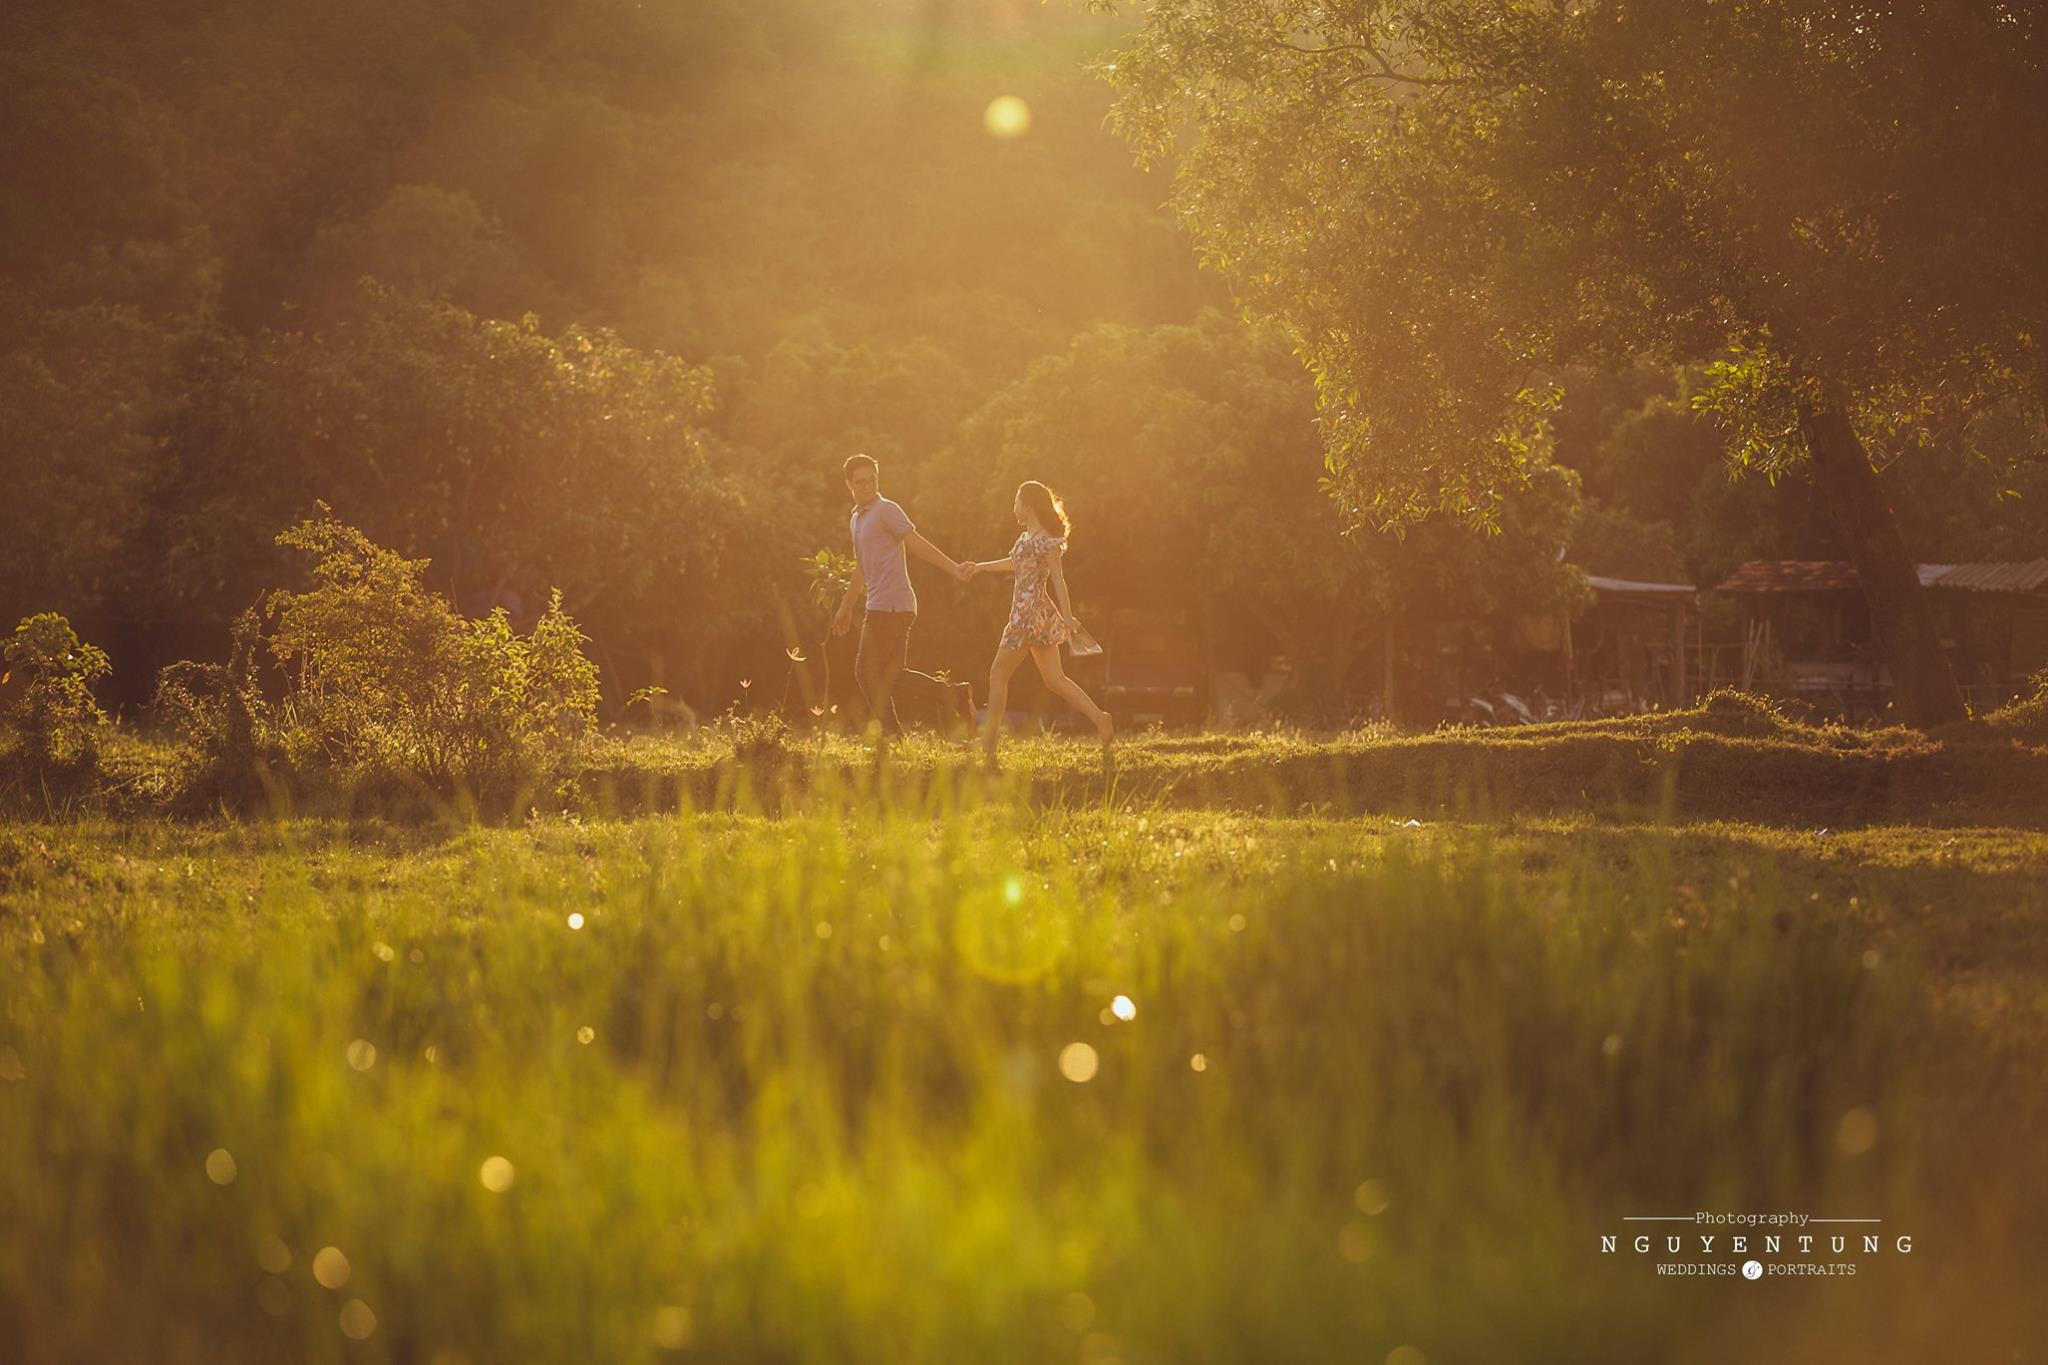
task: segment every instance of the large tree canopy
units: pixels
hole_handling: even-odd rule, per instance
[[[1404,525],[1441,509],[1483,523],[1525,474],[1562,365],[1639,356],[1722,358],[1708,402],[1737,426],[1736,459],[1774,467],[1809,457],[1839,515],[1910,712],[1929,720],[1959,707],[1893,520],[1871,474],[1870,446],[1908,444],[1927,421],[2038,406],[2048,383],[2048,283],[2034,255],[2048,223],[2048,111],[2043,18],[2030,7],[1943,0],[1878,5],[1807,0],[1589,0],[1573,7],[1541,0],[1155,0],[1138,35],[1101,68],[1120,91],[1115,120],[1145,158],[1178,152],[1177,210],[1246,304],[1286,319],[1316,380],[1327,458],[1346,513],[1380,525]]]

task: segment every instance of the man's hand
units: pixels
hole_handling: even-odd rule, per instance
[[[843,607],[836,613],[831,625],[832,633],[836,636],[842,636],[848,633],[851,627],[853,619],[853,613],[849,604]]]
[[[980,567],[979,563],[969,561],[956,565],[956,576],[960,582],[965,583],[973,579],[978,572]]]

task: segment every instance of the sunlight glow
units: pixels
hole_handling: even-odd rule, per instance
[[[1002,96],[992,101],[985,110],[984,125],[989,134],[1000,139],[1012,139],[1028,131],[1031,120],[1030,110],[1026,102],[1016,96]]]
[[[1127,1022],[1134,1019],[1137,1011],[1134,1003],[1128,995],[1118,994],[1111,1002],[1110,1009],[1116,1018]]]

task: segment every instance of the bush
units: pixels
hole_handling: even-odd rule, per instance
[[[112,671],[107,654],[80,639],[64,615],[46,612],[22,619],[3,649],[7,682],[22,674],[22,691],[0,713],[18,767],[41,777],[84,774],[97,766],[99,733],[108,720],[92,696],[92,684]]]
[[[1994,734],[2030,744],[2048,743],[2048,668],[2034,674],[2030,679],[2031,693],[1982,717],[1983,727]]]
[[[599,690],[596,666],[581,652],[583,637],[562,608],[559,590],[527,636],[516,633],[502,608],[479,620],[466,620],[421,580],[427,561],[407,559],[341,522],[321,503],[319,516],[282,533],[278,542],[314,556],[312,590],[273,592],[237,626],[235,651],[227,665],[179,663],[162,671],[157,692],[157,712],[194,746],[206,789],[231,798],[249,794],[250,780],[263,768],[304,781],[357,785],[393,780],[479,796],[503,794],[520,782],[537,781],[567,765],[593,730]],[[267,654],[283,675],[275,704],[265,701],[255,673],[260,654]]]

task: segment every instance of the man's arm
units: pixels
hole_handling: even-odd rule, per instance
[[[917,531],[912,530],[904,538],[905,547],[928,561],[945,569],[948,574],[957,579],[964,578],[964,567],[936,548]]]
[[[832,623],[832,630],[835,635],[844,635],[851,627],[855,606],[865,598],[866,587],[862,571],[856,561],[848,587]]]

